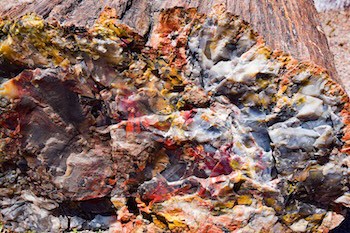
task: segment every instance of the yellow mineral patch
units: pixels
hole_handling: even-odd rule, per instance
[[[215,208],[223,209],[227,208],[231,209],[235,206],[236,202],[235,200],[231,200],[224,202],[220,202],[215,205]]]
[[[261,79],[257,79],[257,82],[260,87],[264,89],[270,85],[271,84],[271,80]]]
[[[265,202],[267,205],[268,206],[274,206],[276,202],[277,201],[273,198],[267,198],[266,197]]]
[[[157,98],[155,103],[154,108],[158,111],[163,114],[169,114],[174,111],[173,110],[173,109],[171,105],[169,105],[168,101],[165,99],[160,97],[158,98]]]
[[[323,217],[324,219],[325,213],[321,213],[319,214],[314,214],[305,218],[307,221],[312,222],[318,222],[322,221]]]
[[[262,54],[263,55],[268,59],[272,58],[271,57],[271,55],[272,53],[270,49],[264,46],[261,46],[257,51],[258,54]]]
[[[0,42],[0,54],[5,57],[11,60],[15,60],[14,61],[21,57],[21,55],[16,52],[13,48],[13,46],[14,42],[13,39],[9,34],[6,39],[4,41]]]
[[[113,8],[106,8],[102,13],[98,19],[94,26],[94,31],[99,33],[103,35],[107,35],[111,36],[113,35],[119,37],[123,37],[127,36],[127,34],[126,30],[119,26],[117,20],[117,13],[115,9]]]
[[[14,79],[12,79],[4,83],[0,86],[0,96],[6,97],[12,99],[17,98],[19,95],[19,91],[15,84],[14,83]]]
[[[174,209],[174,210],[167,212],[169,213],[166,213],[160,214],[167,220],[170,231],[171,230],[178,228],[186,228],[187,226],[186,222],[185,224],[185,219],[183,215],[183,211],[181,210]]]
[[[40,17],[34,14],[30,14],[23,16],[21,20],[21,27],[31,29],[29,30],[38,29],[40,30],[43,29],[45,25],[44,20]]]
[[[184,107],[185,105],[185,101],[181,100],[179,100],[176,105],[176,109],[178,109],[178,110]]]
[[[241,166],[239,162],[235,160],[231,160],[230,163],[231,168],[234,170],[239,169]]]
[[[237,199],[237,203],[240,205],[250,205],[252,204],[252,200],[250,196],[246,195],[242,195],[241,197],[240,195]]]
[[[158,227],[162,229],[166,229],[167,227],[163,222],[159,220],[154,216],[153,217],[153,223]]]
[[[306,99],[305,96],[297,96],[296,101],[295,99],[295,104],[300,105],[304,103],[305,103]]]
[[[122,208],[122,207],[126,205],[126,200],[123,198],[119,198],[113,197],[112,196],[111,201],[116,209],[118,210]]]
[[[290,224],[294,222],[299,218],[299,214],[297,213],[290,213],[292,214],[287,214],[282,217],[282,221],[287,224]]]
[[[7,39],[4,40],[0,45],[0,53],[6,56],[10,55],[13,51],[11,47],[12,43],[13,45],[13,40],[11,36],[8,36]]]

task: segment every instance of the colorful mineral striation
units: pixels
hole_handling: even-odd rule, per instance
[[[0,90],[0,218],[4,228],[16,231],[59,232],[73,230],[109,230],[113,232],[325,232],[337,226],[344,218],[345,208],[350,206],[349,178],[350,124],[348,97],[339,84],[332,80],[324,70],[310,63],[299,62],[282,52],[272,50],[265,46],[264,41],[241,19],[215,8],[210,15],[202,15],[191,9],[173,8],[159,13],[147,38],[143,38],[126,25],[120,24],[112,9],[107,9],[92,28],[65,27],[58,24],[49,24],[36,15],[28,14],[18,20],[0,20],[0,71],[2,83]]]

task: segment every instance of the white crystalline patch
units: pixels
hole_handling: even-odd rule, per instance
[[[307,79],[311,76],[310,72],[305,71],[303,72],[302,72],[294,76],[292,79],[294,82],[299,83],[306,81],[307,81]]]
[[[234,65],[236,65],[231,61],[220,61],[210,69],[211,73],[215,73],[217,77],[218,76],[226,76],[234,69]]]
[[[260,54],[256,55],[253,59],[251,58],[250,57],[250,53],[254,52],[257,48],[253,48],[245,54],[243,54],[238,63],[234,68],[227,76],[228,80],[230,81],[242,83],[248,83],[255,80],[255,78],[256,74],[260,73],[269,74],[277,74],[279,70],[280,65],[276,62],[272,62],[268,60],[264,54]]]
[[[303,86],[300,90],[300,93],[311,96],[317,97],[321,96],[322,93],[324,89],[324,87],[327,81],[325,80],[319,79],[321,80],[310,80],[310,84],[309,82],[308,85]]]
[[[223,135],[223,128],[225,128],[225,124],[228,120],[229,117],[227,112],[223,111],[215,112],[207,109],[199,110],[195,117],[193,118],[193,122],[187,126],[183,128],[184,122],[173,122],[173,125],[168,132],[168,136],[175,137],[179,140],[180,139],[184,141],[187,140],[195,140],[202,143],[215,140]],[[212,128],[214,130],[209,130]]]
[[[291,225],[290,228],[295,232],[306,232],[308,223],[309,222],[303,219],[302,219],[297,222]]]
[[[260,59],[255,59],[251,61],[240,61],[236,67],[229,73],[228,78],[230,80],[237,82],[245,83],[253,80],[256,74],[262,71],[266,67],[268,63],[265,57],[261,56],[260,55]]]
[[[21,197],[25,200],[31,202],[35,205],[39,207],[43,208],[47,210],[52,210],[58,207],[59,206],[56,202],[49,199],[46,199],[42,197],[37,197],[32,191],[26,190],[24,191],[22,191]]]
[[[198,52],[199,48],[198,50],[199,45],[199,41],[198,37],[191,37],[188,42],[189,50],[193,52]]]
[[[350,193],[348,192],[345,193],[345,194],[338,198],[333,202],[338,203],[340,203],[344,205],[349,208],[350,208]]]
[[[331,145],[331,144],[334,140],[333,129],[331,126],[327,125],[323,125],[315,128],[315,131],[319,133],[321,136],[317,139],[313,145],[317,148],[327,147],[327,146]]]
[[[279,128],[273,129],[268,131],[270,137],[275,146],[284,146],[290,149],[300,149],[298,148],[312,149],[314,144],[316,140],[320,135],[316,132],[314,130],[304,129],[300,127],[294,128],[289,128]]]
[[[345,8],[350,6],[350,0],[314,0],[315,6],[317,10],[317,11],[322,12],[322,11],[337,10],[342,10]]]
[[[344,219],[344,216],[341,215],[331,211],[328,211],[326,215],[322,221],[322,223],[320,228],[321,230],[323,226],[326,229],[332,230],[333,229],[339,225]]]
[[[305,96],[304,98],[303,96],[304,102],[301,108],[296,116],[296,117],[301,118],[309,118],[316,119],[320,117],[322,115],[323,111],[323,101],[317,98],[309,96]]]

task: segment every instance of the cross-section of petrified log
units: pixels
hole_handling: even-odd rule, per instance
[[[0,144],[1,160],[0,194],[1,220],[7,228],[17,231],[33,230],[54,232],[76,229],[109,229],[115,232],[325,232],[337,226],[343,219],[343,208],[350,205],[349,180],[349,113],[348,98],[338,83],[331,79],[323,69],[310,63],[300,62],[283,53],[269,49],[248,24],[217,7],[208,15],[199,14],[195,9],[172,8],[161,12],[155,20],[148,44],[132,29],[117,20],[112,9],[107,9],[90,29],[49,24],[32,13],[19,19],[1,21],[0,44],[2,74],[5,79],[1,88]]]

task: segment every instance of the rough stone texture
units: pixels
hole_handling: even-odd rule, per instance
[[[268,46],[289,53],[297,59],[313,62],[327,69],[333,78],[337,80],[337,75],[334,64],[332,55],[329,51],[326,38],[321,32],[321,26],[314,6],[311,1],[307,0],[272,1],[260,0],[232,0],[228,1],[224,0],[210,0],[206,1],[192,0],[188,1],[182,0],[100,0],[97,6],[95,0],[19,0],[15,1],[11,0],[2,0],[0,3],[0,14],[3,16],[18,17],[28,12],[34,12],[50,20],[55,20],[67,26],[71,25],[78,26],[92,26],[94,22],[103,9],[108,6],[116,9],[116,13],[122,22],[132,27],[142,35],[146,35],[152,27],[153,23],[152,20],[153,14],[157,14],[162,9],[166,9],[177,6],[186,8],[191,7],[195,8],[202,13],[209,13],[215,5],[224,4],[227,11],[240,16],[254,27],[257,32],[265,38]]]
[[[336,67],[339,77],[342,81],[348,93],[350,92],[350,61],[349,57],[350,51],[350,9],[345,9],[347,10],[329,11],[320,13],[320,17],[325,33],[327,37],[331,52],[334,54],[334,58]]]
[[[340,86],[327,76],[324,70],[309,63],[301,63],[280,52],[272,51],[240,19],[222,13],[227,10],[241,15],[265,36],[268,45],[291,53],[300,59],[312,60],[332,70],[332,60],[320,28],[310,26],[306,31],[300,16],[309,15],[312,26],[318,24],[313,9],[303,1],[290,1],[275,5],[261,1],[229,2],[209,14],[215,1],[204,5],[200,2],[122,1],[102,1],[100,7],[95,7],[95,1],[2,1],[0,11],[11,16],[33,11],[45,17],[51,25],[32,15],[23,18],[16,24],[4,21],[1,34],[1,78],[11,80],[4,83],[1,90],[1,138],[0,217],[7,228],[17,231],[31,230],[56,232],[75,229],[127,231],[155,231],[224,232],[236,230],[281,232],[326,231],[335,227],[343,220],[343,206],[349,206],[349,127],[347,97]],[[200,16],[194,10],[171,9],[175,5],[193,6],[210,15]],[[96,21],[105,4],[116,7],[116,11],[110,10]],[[280,20],[286,15],[301,20],[284,25],[288,21]],[[115,19],[116,17],[137,30],[145,39]],[[65,26],[61,27],[54,23],[55,18]],[[159,14],[161,7],[171,10]],[[267,9],[261,16],[259,9]],[[302,46],[296,47],[298,38]]]
[[[348,0],[314,0],[315,6],[318,11],[321,12],[332,10],[343,10],[348,7],[350,6],[350,1]],[[321,17],[322,19],[322,16]]]
[[[109,229],[115,232],[208,232],[231,232],[237,230],[244,232],[325,232],[342,223],[345,207],[350,206],[349,180],[350,122],[348,97],[339,83],[330,77],[324,69],[310,62],[299,61],[287,54],[268,48],[263,40],[240,18],[227,13],[225,5],[217,5],[206,16],[193,9],[171,8],[154,15],[154,24],[145,38],[118,20],[118,11],[108,8],[89,29],[49,23],[32,13],[14,21],[8,20],[1,21],[0,47],[2,76],[0,129],[1,147],[1,219],[7,228],[17,231],[33,230],[54,232],[77,229]]]
[[[346,0],[336,1],[326,1],[323,0],[319,1],[315,1],[317,9],[320,11],[320,18],[326,35],[329,43],[331,52],[334,54],[334,58],[337,71],[338,71],[339,77],[342,81],[348,93],[350,92],[350,63],[348,58],[350,53],[349,34],[350,36],[350,11],[348,7],[350,6],[350,2]],[[348,212],[348,216],[344,222],[340,226],[333,231],[336,233],[346,233],[350,231],[350,223],[349,210]]]

